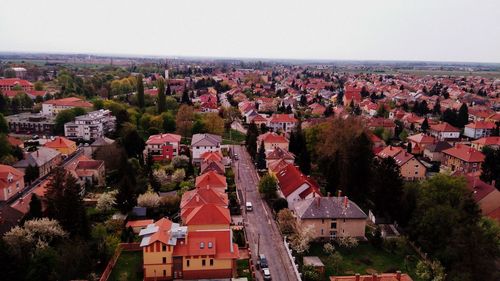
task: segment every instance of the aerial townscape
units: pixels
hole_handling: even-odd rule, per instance
[[[101,41],[85,52],[87,41],[105,31],[65,45],[71,49],[46,49],[10,33],[22,30],[42,41],[62,35],[44,28],[45,38],[0,19],[0,36],[10,39],[0,44],[0,280],[56,281],[61,280],[118,281],[203,280],[356,281],[500,281],[500,56],[500,37],[485,32],[496,49],[490,61],[467,59],[463,62],[440,51],[443,61],[435,59],[432,46],[427,49],[429,56],[386,57],[380,47],[380,60],[366,60],[362,57],[336,59],[334,50],[329,58],[300,55],[307,44],[271,46],[278,41],[258,41],[255,56],[218,54],[209,47],[197,57],[187,51],[177,56],[146,50],[151,42],[168,45],[182,37],[177,32],[160,34],[171,41],[148,41],[145,31],[143,43],[122,49],[118,43]],[[259,58],[260,49],[297,50],[297,57]],[[177,18],[167,29],[192,30],[188,19]],[[79,20],[85,12],[49,4],[43,11],[54,8],[60,13],[75,13]],[[232,39],[208,39],[203,35],[204,44],[222,46]],[[320,38],[313,30],[310,35],[297,34],[297,40]],[[68,31],[82,27],[77,23],[54,27]],[[129,41],[137,30],[157,27],[144,25],[127,31]],[[227,30],[252,30],[241,22]],[[401,46],[402,54],[411,54],[412,47]],[[299,6],[309,11],[310,4],[301,2]],[[220,21],[205,26],[222,28]],[[269,9],[276,12],[281,9],[271,4]],[[475,52],[463,49],[463,56]],[[470,4],[458,3],[461,10]],[[240,15],[250,16],[251,8]]]

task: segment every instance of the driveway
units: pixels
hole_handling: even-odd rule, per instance
[[[244,146],[233,146],[234,153],[239,154],[239,160],[233,162],[233,168],[235,172],[236,185],[243,195],[242,202],[243,210],[246,202],[251,202],[253,206],[253,211],[249,212],[243,211],[244,220],[254,264],[256,264],[258,253],[265,255],[268,261],[271,275],[273,280],[293,281],[297,279],[293,271],[292,265],[287,255],[282,239],[272,215],[271,211],[261,197],[258,191],[258,187],[259,178],[251,159]],[[255,273],[259,281],[263,279],[260,271]]]

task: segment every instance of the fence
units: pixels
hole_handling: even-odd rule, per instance
[[[100,281],[107,281],[122,251],[138,251],[142,250],[139,243],[120,243],[117,248],[113,256],[108,263],[104,271],[99,280]]]
[[[289,248],[289,244],[286,239],[286,235],[283,239],[283,242],[289,258],[292,264],[293,269],[296,276],[297,280],[301,281],[301,275],[298,270],[298,266],[295,262],[295,257],[293,257],[292,252],[293,251]]]

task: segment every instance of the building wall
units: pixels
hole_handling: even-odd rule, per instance
[[[417,180],[424,179],[426,175],[426,169],[424,165],[417,160],[415,159],[411,159],[408,161],[400,167],[401,175],[405,180]]]
[[[451,155],[444,154],[443,158],[445,166],[449,167],[452,171],[459,171],[467,173],[475,172],[480,170],[481,168],[481,163],[470,163],[463,161],[458,158],[450,156]]]
[[[500,207],[500,192],[496,189],[495,189],[487,195],[481,200],[478,202],[481,208],[483,215],[489,214],[490,213]]]
[[[270,151],[275,149],[273,148],[279,147],[284,150],[288,151],[289,146],[288,143],[278,143],[264,142],[264,147],[266,151]]]
[[[214,279],[229,278],[233,277],[233,271],[234,261],[231,259],[216,259],[212,257],[206,256],[192,256],[194,257],[184,258],[183,263],[183,279]],[[210,260],[213,260],[213,265],[210,265]],[[203,266],[203,260],[205,260],[205,266]]]
[[[309,187],[309,185],[305,183],[300,186],[293,192],[286,197],[286,199],[288,202],[289,206],[291,206],[297,201],[302,200],[299,195],[300,194]]]
[[[143,247],[143,257],[144,273],[144,277],[161,277],[172,278],[172,256],[173,246],[165,245],[160,242],[156,242],[146,247]],[[166,246],[165,251],[163,251],[163,246]],[[165,263],[163,262],[163,258],[165,258]],[[165,275],[162,273],[165,269]]]
[[[227,224],[211,224],[207,225],[189,225],[188,228],[189,231],[204,230],[213,230],[218,229],[216,230],[226,229],[230,229],[229,225]]]
[[[306,227],[312,227],[313,231],[314,238],[330,238],[331,231],[336,231],[336,237],[352,237],[361,238],[365,237],[365,233],[366,221],[365,219],[305,219],[301,221],[302,225]],[[332,229],[332,222],[336,222],[336,227]]]
[[[1,190],[0,195],[0,201],[5,201],[12,197],[15,194],[24,189],[24,181],[23,177],[18,178],[20,179],[14,180],[6,187]]]
[[[220,147],[221,146],[196,146],[192,147],[192,156],[193,160],[198,160],[198,161],[202,158],[199,156],[204,153],[209,151],[216,152],[221,152]]]

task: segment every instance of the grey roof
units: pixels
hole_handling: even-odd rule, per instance
[[[49,162],[60,154],[60,152],[54,149],[49,148],[45,147],[41,147],[36,151],[32,152],[27,155],[26,158],[14,164],[14,167],[18,167],[25,168],[29,166],[29,165],[38,167],[42,166],[48,162]]]
[[[444,141],[440,141],[434,144],[431,144],[426,146],[425,150],[427,150],[431,152],[440,152],[444,150],[453,147],[448,142]]]
[[[215,146],[219,145],[223,141],[222,140],[221,136],[216,135],[212,134],[196,134],[192,136],[191,146]]]
[[[344,197],[315,197],[296,202],[294,205],[295,212],[300,219],[344,219],[342,218],[351,219],[366,219],[367,215],[361,210],[357,204],[349,200],[346,208],[344,205]]]

